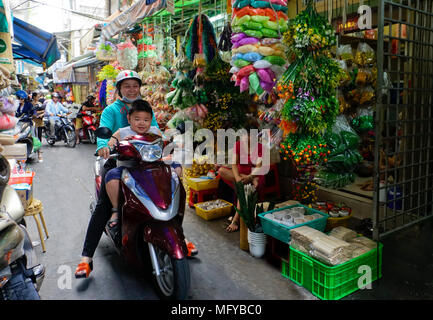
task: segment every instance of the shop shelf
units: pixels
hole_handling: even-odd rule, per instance
[[[194,206],[196,210],[196,214],[206,220],[211,220],[227,216],[231,214],[233,204],[221,199],[217,199],[227,204],[227,206],[220,208],[209,210],[205,210],[199,207],[199,205],[204,203],[206,202],[202,202],[195,204],[194,205]]]
[[[322,300],[338,300],[360,289],[360,285],[364,286],[371,283],[381,277],[382,255],[382,251],[383,245],[379,242],[379,246],[360,256],[342,264],[335,266],[328,266],[313,258],[291,247],[290,248],[290,255],[288,267],[289,271],[288,275],[290,280],[303,287]],[[360,269],[361,265],[363,267],[369,267],[370,272],[370,281],[364,282],[361,276],[366,276],[365,269]],[[287,263],[286,267],[283,271],[287,274]],[[361,280],[361,284],[357,284]]]
[[[299,204],[283,207],[270,211],[261,213],[258,215],[261,221],[262,228],[264,233],[285,243],[289,244],[291,238],[290,231],[291,230],[305,225],[315,229],[323,232],[325,229],[328,217],[329,216],[325,213]],[[290,227],[286,226],[268,218],[264,217],[267,214],[288,209],[295,207],[301,207],[305,207],[307,215],[308,214],[318,213],[324,217],[320,218]]]

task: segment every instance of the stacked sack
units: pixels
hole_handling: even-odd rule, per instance
[[[257,94],[259,95],[265,91],[270,92],[275,85],[277,80],[285,70],[284,66],[287,62],[285,52],[285,47],[280,40],[282,35],[287,29],[287,0],[236,0],[233,5],[233,16],[231,24],[233,33],[231,38],[232,44],[232,58],[231,63],[232,67],[230,71],[233,75],[232,80],[235,80],[235,85],[240,87],[241,92],[248,90],[250,94]]]

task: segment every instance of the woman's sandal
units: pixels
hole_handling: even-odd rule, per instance
[[[110,234],[114,240],[118,233],[119,221],[119,217],[118,217],[114,219],[110,219],[107,223],[107,227]],[[113,213],[118,212],[118,210],[113,208],[111,211]],[[114,226],[113,224],[114,222]]]
[[[75,278],[79,279],[80,278],[88,278],[90,274],[93,269],[93,261],[88,262],[90,263],[83,262],[79,263],[77,268],[76,269],[75,274]],[[82,271],[85,271],[85,273],[82,273]]]

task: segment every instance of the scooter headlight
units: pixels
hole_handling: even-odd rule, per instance
[[[139,152],[141,156],[143,161],[149,162],[153,162],[161,159],[163,151],[162,148],[162,143],[149,144],[144,142],[135,141],[131,143]]]

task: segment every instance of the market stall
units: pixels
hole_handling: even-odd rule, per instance
[[[156,11],[131,29],[131,24],[116,41],[108,40],[100,45],[97,58],[106,63],[98,75],[100,83],[99,98],[107,105],[115,99],[114,80],[121,69],[136,69],[142,78],[141,95],[151,102],[161,129],[175,129],[183,134],[190,127],[194,133],[203,128],[215,135],[221,129],[238,129],[253,125],[270,130],[270,141],[261,140],[271,151],[272,170],[266,176],[266,185],[276,187],[260,201],[254,189],[240,185],[228,186],[219,175],[213,155],[227,151],[203,144],[204,137],[197,138],[185,153],[195,154],[192,163],[184,164],[184,185],[187,190],[188,204],[205,221],[225,218],[237,209],[241,217],[240,248],[250,251],[253,256],[271,258],[282,268],[282,275],[303,286],[321,299],[339,299],[359,289],[354,285],[360,276],[352,272],[362,264],[370,266],[373,273],[372,282],[381,277],[381,260],[382,246],[378,235],[386,232],[384,215],[391,211],[395,220],[389,230],[396,230],[398,214],[413,201],[404,198],[409,184],[420,196],[421,209],[431,207],[431,182],[424,181],[426,188],[415,187],[408,177],[414,162],[405,152],[402,135],[422,136],[427,145],[430,140],[419,131],[401,104],[409,105],[407,89],[413,81],[402,74],[413,74],[415,68],[401,57],[402,49],[414,55],[415,48],[404,44],[410,34],[405,24],[380,25],[377,3],[372,4],[373,25],[366,29],[359,28],[359,0],[349,5],[329,1],[329,8],[322,2],[273,0],[269,1],[235,0],[228,8],[224,6],[203,10],[206,1],[190,1],[188,22],[183,25],[186,8],[183,4],[175,8],[173,17],[164,10]],[[321,282],[319,292],[311,284],[319,279],[302,280],[310,274],[316,274],[319,268],[333,287]],[[421,156],[426,165],[419,169],[425,179],[430,160],[424,152]],[[428,131],[431,119],[418,112],[424,127]],[[411,223],[432,216],[424,212],[416,218],[407,216]],[[217,20],[225,26],[217,36],[213,23]],[[176,34],[166,29],[176,23],[173,30],[182,30],[185,34]],[[234,196],[226,200],[221,194],[222,189]],[[384,222],[382,226],[372,225],[373,219]],[[410,120],[405,126],[398,122],[405,117]],[[424,59],[431,63],[431,58],[424,52]],[[387,99],[387,110],[380,109]],[[387,42],[383,42],[384,33],[388,32]],[[429,82],[417,86],[428,87]]]

